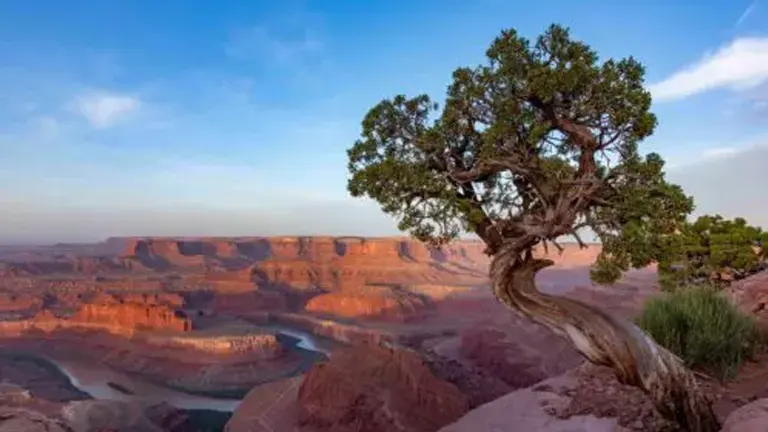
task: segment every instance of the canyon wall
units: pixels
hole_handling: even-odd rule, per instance
[[[168,333],[183,333],[191,330],[191,320],[168,306],[160,304],[124,302],[102,293],[98,303],[87,303],[80,305],[78,309],[71,317],[65,318],[55,316],[48,309],[38,312],[33,319],[0,321],[0,335],[9,336],[17,336],[24,332],[35,329],[47,332],[64,328],[81,328],[99,330],[122,336],[131,337],[140,331],[160,331]]]
[[[113,239],[85,250],[104,255],[92,256],[72,251],[62,254],[54,247],[37,251],[34,257],[25,260],[17,253],[6,259],[0,256],[0,278],[64,274],[90,275],[152,273],[189,269],[208,274],[217,274],[208,281],[214,283],[248,283],[254,275],[275,283],[290,283],[298,287],[311,288],[319,284],[334,287],[349,279],[391,279],[393,267],[403,276],[399,279],[420,277],[424,283],[450,282],[446,274],[458,273],[469,281],[486,277],[490,259],[484,254],[485,245],[481,241],[467,240],[455,241],[438,250],[409,237],[387,237],[377,238],[316,236],[312,237],[214,237],[192,238],[156,237]],[[581,250],[574,244],[564,244],[566,251],[559,255],[553,246],[547,255],[543,249],[537,251],[537,255],[552,258],[558,266],[578,266],[591,264],[600,250],[599,245],[592,245],[589,249]],[[106,286],[112,283],[114,289],[127,289],[123,280],[93,279],[94,284]],[[157,289],[159,281],[147,282],[147,289]],[[119,243],[123,244],[122,253],[113,253]]]
[[[309,237],[173,238],[126,238],[126,246],[121,256],[125,258],[161,258],[172,264],[182,265],[199,262],[204,259],[227,258],[241,258],[255,264],[262,261],[289,262],[298,260],[314,263],[328,263],[366,265],[401,265],[429,263],[448,266],[461,266],[465,271],[486,273],[490,259],[484,254],[485,246],[480,240],[457,240],[437,250],[417,240],[406,237],[383,237],[379,238],[314,236]],[[556,266],[579,266],[591,264],[600,252],[599,244],[591,244],[589,248],[580,250],[576,244],[563,243],[564,252],[560,253],[552,246],[548,252],[541,248],[537,249],[536,256],[552,258]]]
[[[82,305],[70,321],[102,325],[110,328],[114,328],[119,332],[133,333],[142,330],[160,330],[172,332],[185,332],[191,330],[191,321],[186,317],[170,308],[163,305],[142,303],[127,303],[105,304],[91,303]]]
[[[256,262],[268,260],[282,261],[301,260],[320,263],[342,260],[350,262],[373,264],[377,262],[393,263],[397,262],[408,263],[432,261],[441,262],[459,261],[468,264],[474,264],[480,268],[487,265],[487,259],[483,253],[484,246],[481,242],[464,240],[455,242],[445,247],[440,251],[432,250],[421,242],[408,238],[395,237],[375,238],[353,237],[332,237],[318,236],[314,237],[195,238],[134,238],[126,239],[126,246],[121,256],[126,258],[163,260],[170,264],[187,265],[199,263],[208,258],[240,258]]]
[[[197,309],[199,313],[216,312],[245,316],[253,312],[305,312],[344,318],[392,317],[402,321],[430,304],[463,290],[487,286],[489,261],[483,242],[468,240],[455,241],[438,250],[407,237],[366,238],[362,237],[285,237],[220,237],[188,238],[159,237],[112,239],[91,248],[66,246],[67,254],[57,252],[61,247],[51,247],[49,262],[42,258],[45,250],[35,250],[35,260],[27,263],[4,263],[3,271],[14,276],[0,277],[0,291],[35,293],[45,304],[41,305],[6,299],[7,316],[24,313],[28,316],[40,307],[55,306],[74,310],[96,292],[119,294],[129,303],[168,305],[172,309]],[[537,255],[546,256],[555,262],[554,268],[582,267],[592,263],[601,249],[597,245],[581,251],[575,244],[563,244],[565,252],[537,250]],[[153,318],[158,322],[140,323],[150,328],[173,326],[175,321],[166,316]],[[75,250],[112,251],[113,255],[79,256]],[[109,322],[106,312],[84,311],[93,315],[85,320]],[[156,293],[181,293],[185,298],[159,298]],[[122,251],[114,253],[121,244]]]
[[[279,342],[274,334],[259,334],[228,335],[216,336],[186,336],[152,337],[146,339],[150,344],[162,346],[171,346],[220,355],[226,355],[231,361],[231,356],[248,356],[249,358],[272,359],[280,357],[284,352],[283,346]]]

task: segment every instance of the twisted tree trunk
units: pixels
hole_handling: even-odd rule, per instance
[[[694,376],[677,356],[657,344],[634,324],[579,301],[540,293],[535,286],[535,276],[538,271],[553,264],[551,260],[533,258],[530,253],[524,253],[513,241],[504,245],[494,254],[491,267],[491,275],[494,293],[506,307],[531,319],[563,337],[591,363],[611,367],[620,382],[640,388],[646,393],[662,416],[679,424],[688,432],[715,432],[720,430],[720,424],[711,407],[711,402],[702,393]]]

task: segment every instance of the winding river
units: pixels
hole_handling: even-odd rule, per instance
[[[75,387],[96,399],[128,401],[138,399],[155,402],[166,402],[180,409],[195,410],[210,410],[230,412],[235,410],[240,403],[241,399],[225,399],[194,395],[165,387],[155,385],[119,372],[103,364],[94,362],[70,361],[58,359],[47,358],[63,372]],[[328,351],[319,347],[312,335],[304,332],[279,326],[275,328],[281,333],[300,340],[295,346],[303,349],[322,353],[328,356]],[[126,394],[109,385],[110,381],[118,386],[129,389],[134,394]]]
[[[313,336],[305,332],[278,325],[273,325],[269,327],[276,329],[278,333],[282,333],[297,339],[300,341],[295,346],[305,350],[318,352],[330,357],[330,351],[327,350],[321,347]]]

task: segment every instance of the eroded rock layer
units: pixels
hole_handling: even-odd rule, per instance
[[[328,363],[317,365],[307,373],[298,394],[298,414],[300,423],[320,431],[349,432],[363,430],[373,432],[433,431],[456,420],[470,408],[467,397],[451,384],[435,377],[419,357],[410,352],[370,345],[337,352]]]

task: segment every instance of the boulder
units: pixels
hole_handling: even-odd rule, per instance
[[[760,319],[768,319],[768,271],[764,271],[732,283],[725,291],[742,312],[753,315]]]
[[[239,405],[225,426],[224,432],[264,432],[297,430],[297,401],[298,393],[303,377],[293,377],[257,386],[248,393]]]
[[[319,431],[350,432],[356,431],[379,432],[422,432],[434,431],[458,418],[468,410],[469,400],[454,385],[436,378],[417,355],[409,351],[371,345],[344,349],[336,352],[329,362],[316,365],[306,375],[298,393],[298,418],[301,425],[311,427]]]
[[[723,425],[722,432],[764,432],[768,430],[768,398],[763,398],[745,405],[732,412],[726,419]]]

